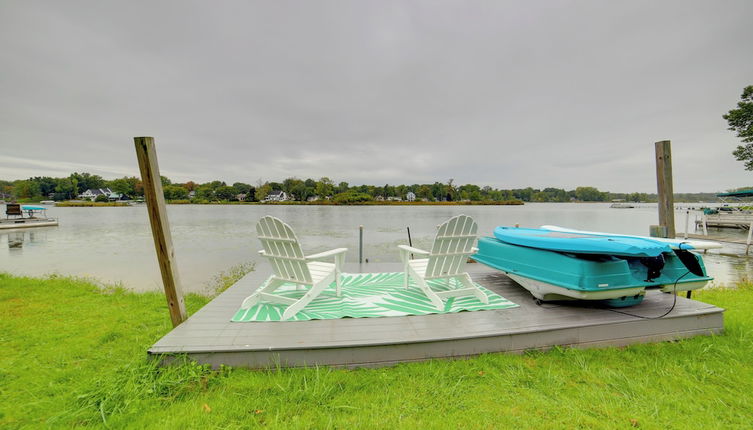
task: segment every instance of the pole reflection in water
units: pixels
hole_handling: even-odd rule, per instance
[[[7,234],[8,248],[11,249],[19,249],[23,248],[24,238],[24,232],[13,232]]]
[[[2,234],[0,234],[0,237],[6,236],[7,240],[8,248],[12,250],[16,250],[23,249],[25,242],[27,245],[40,244],[46,241],[47,237],[46,232],[34,231],[15,231]]]

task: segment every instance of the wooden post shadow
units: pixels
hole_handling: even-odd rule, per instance
[[[174,328],[187,319],[187,315],[184,302],[182,288],[178,273],[167,215],[161,179],[153,137],[135,137],[134,140],[144,191],[157,257],[172,323]]]

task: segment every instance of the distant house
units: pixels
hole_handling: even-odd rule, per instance
[[[196,191],[194,190],[188,192],[188,198],[191,199],[195,198],[196,194]]]
[[[410,191],[406,194],[406,200],[410,202],[412,202],[416,200],[416,194]]]
[[[290,199],[290,197],[283,191],[271,191],[267,196],[264,201],[286,201]]]
[[[311,196],[307,198],[307,201],[310,202],[316,201],[320,200],[320,197],[317,195],[313,196]]]
[[[389,197],[387,197],[387,201],[402,201],[402,199],[401,197],[391,196]]]
[[[236,195],[236,199],[239,201],[245,201],[247,198],[247,194],[243,193],[241,193]]]
[[[99,188],[97,189],[88,189],[78,196],[79,199],[82,199],[94,201],[98,196],[103,195],[109,199],[113,192],[108,188]]]
[[[385,200],[383,196],[381,195],[377,195],[379,196],[376,196],[375,200],[378,201],[383,201]]]
[[[96,189],[88,189],[83,193],[78,196],[78,199],[84,199],[94,201],[98,196],[103,195],[110,201],[116,201],[122,199],[124,196],[120,193],[114,192],[108,188],[100,188]]]

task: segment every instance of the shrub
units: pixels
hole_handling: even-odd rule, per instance
[[[373,199],[371,195],[363,193],[352,191],[336,194],[333,198],[334,202],[338,204],[358,203],[370,201]]]

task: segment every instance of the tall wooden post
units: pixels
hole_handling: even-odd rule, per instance
[[[661,141],[655,143],[656,164],[656,169],[658,196],[659,224],[666,227],[666,237],[674,238],[676,236],[675,232],[674,211],[673,187],[672,176],[671,144],[669,140]]]
[[[152,232],[157,256],[169,310],[173,326],[177,326],[187,319],[181,284],[179,279],[166,209],[161,179],[153,137],[135,137],[134,140]]]

